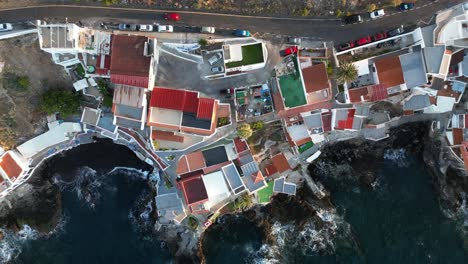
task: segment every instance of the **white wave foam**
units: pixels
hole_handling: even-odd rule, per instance
[[[8,263],[15,259],[21,252],[22,246],[28,241],[37,239],[39,236],[39,232],[33,229],[29,225],[24,225],[22,229],[16,233],[6,230],[0,229],[4,236],[3,240],[0,241],[0,263]]]
[[[384,159],[387,160],[391,161],[397,165],[399,167],[408,167],[409,165],[409,163],[407,159],[407,153],[405,149],[386,149],[384,153]]]
[[[149,172],[150,171],[144,171],[140,169],[137,169],[129,167],[116,167],[111,170],[111,171],[106,174],[109,175],[117,172],[122,173],[129,176],[137,176],[144,179],[147,179]]]

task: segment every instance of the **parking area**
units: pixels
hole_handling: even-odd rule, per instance
[[[272,43],[268,41],[265,42],[268,52],[268,57],[266,65],[263,69],[258,70],[241,75],[224,78],[210,80],[203,78],[203,73],[211,69],[205,62],[202,64],[195,63],[173,55],[167,52],[160,52],[156,80],[156,85],[158,86],[185,89],[189,89],[200,92],[211,97],[220,97],[220,90],[225,90],[229,88],[248,86],[264,83],[271,78],[271,73],[275,65],[279,62],[280,58],[277,51],[278,47],[282,43]]]
[[[204,63],[200,68],[200,73],[202,77],[212,75],[220,75],[224,73],[225,72],[224,63],[224,54],[222,49],[217,49],[219,50],[214,50],[202,53]]]

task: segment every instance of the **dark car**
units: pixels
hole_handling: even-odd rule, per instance
[[[378,41],[384,39],[388,37],[388,34],[385,32],[381,32],[383,33],[379,33],[373,36],[372,35],[372,40],[374,41]]]
[[[404,29],[403,26],[400,26],[400,27],[393,29],[387,32],[387,34],[389,37],[393,37],[401,34],[404,33]]]
[[[366,37],[361,38],[356,41],[356,44],[359,46],[367,44],[372,42],[371,38],[370,36],[366,36]]]
[[[355,45],[355,43],[351,41],[352,42],[343,43],[338,46],[338,48],[341,52],[342,51],[353,48]]]
[[[354,15],[346,16],[343,20],[344,23],[347,24],[351,24],[363,22],[363,20],[361,16],[362,15],[355,14]]]
[[[179,21],[180,19],[180,15],[177,13],[165,13],[164,15],[164,19],[166,20],[175,21]]]
[[[248,30],[244,30],[238,29],[234,31],[233,34],[238,37],[250,37],[251,34]]]
[[[287,56],[292,54],[296,54],[298,50],[297,46],[291,46],[293,47],[289,47],[284,50],[280,51],[280,55],[283,56]]]
[[[401,3],[398,7],[400,11],[407,11],[414,8],[414,3]]]

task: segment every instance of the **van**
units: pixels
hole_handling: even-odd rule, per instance
[[[201,33],[210,34],[214,34],[215,32],[215,28],[213,27],[202,27],[201,29]]]

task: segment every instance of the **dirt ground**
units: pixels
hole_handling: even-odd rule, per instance
[[[40,95],[49,88],[54,87],[64,87],[71,86],[71,81],[62,67],[54,64],[50,55],[40,50],[36,34],[32,34],[16,38],[0,41],[0,100],[3,102],[0,105],[0,145],[6,149],[11,148],[23,142],[32,136],[40,133],[44,131],[46,127],[45,115],[38,110],[38,106],[40,101]],[[23,89],[17,89],[9,76],[28,76],[29,84]]]
[[[263,160],[268,159],[272,156],[278,153],[283,151],[285,149],[289,149],[290,147],[288,143],[284,134],[281,122],[277,121],[277,122],[266,123],[262,129],[254,130],[252,136],[248,140],[249,145],[254,155],[254,157],[258,162],[262,162]]]

